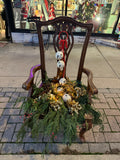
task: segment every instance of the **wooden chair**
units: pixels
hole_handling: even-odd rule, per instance
[[[39,64],[35,66],[32,67],[30,73],[29,77],[26,82],[23,83],[22,88],[29,91],[29,92],[28,96],[32,96],[33,91],[33,87],[35,74],[38,70],[41,70],[42,83],[43,81],[44,83],[46,71],[45,60],[45,54],[43,40],[41,28],[43,26],[47,26],[52,25],[54,29],[55,32],[53,38],[53,44],[55,52],[59,51],[61,50],[61,46],[64,46],[65,62],[65,70],[63,71],[59,70],[61,69],[57,69],[57,76],[52,79],[55,83],[56,82],[63,76],[63,72],[64,72],[64,76],[65,78],[66,76],[66,69],[69,56],[74,44],[74,37],[72,32],[74,27],[79,27],[87,30],[86,31],[85,40],[83,46],[82,51],[80,55],[80,60],[78,69],[77,80],[81,82],[82,74],[83,73],[85,73],[86,74],[88,78],[87,83],[88,83],[87,88],[90,100],[91,100],[91,95],[99,93],[92,81],[93,76],[92,72],[88,69],[84,68],[84,62],[88,45],[90,36],[91,34],[93,25],[91,24],[87,24],[78,22],[73,19],[69,17],[60,16],[62,17],[58,17],[53,20],[49,21],[36,21],[37,30],[38,34],[40,51],[40,55],[41,65]],[[86,116],[85,118],[88,124],[87,128],[85,124],[84,123],[82,128],[81,128],[79,136],[80,136],[81,140],[85,141],[84,136],[83,136],[86,131],[86,128],[89,129],[92,127],[92,119],[90,116]],[[67,42],[67,48],[66,46],[65,42],[66,44]],[[67,41],[64,40],[68,39],[67,40]]]

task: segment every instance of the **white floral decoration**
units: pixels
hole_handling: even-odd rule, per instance
[[[57,67],[62,71],[65,65],[64,61],[60,60],[57,62]]]
[[[63,52],[62,51],[58,51],[58,53],[57,51],[55,56],[57,60],[61,60],[63,57]]]
[[[65,78],[61,78],[59,81],[60,86],[61,85],[64,85],[66,83],[66,79]]]
[[[64,94],[63,97],[62,97],[64,102],[70,102],[71,100],[71,96],[68,94]]]

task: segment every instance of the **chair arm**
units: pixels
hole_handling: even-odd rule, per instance
[[[88,76],[88,92],[93,95],[93,94],[97,94],[98,92],[98,90],[93,83],[92,79],[93,81],[93,75],[91,71],[89,69],[83,68],[83,72]]]
[[[37,71],[41,69],[41,65],[36,65],[34,66],[30,69],[30,71],[29,78],[23,83],[22,88],[26,90],[28,90],[32,87],[34,79],[34,76],[36,72]]]

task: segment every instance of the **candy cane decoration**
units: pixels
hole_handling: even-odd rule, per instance
[[[98,11],[99,6],[100,5],[96,4],[95,9],[93,16],[94,19]]]
[[[83,2],[82,5],[83,16],[83,20],[85,20],[85,2]]]
[[[94,19],[97,13],[98,13],[101,6],[103,7],[105,3],[105,0],[96,0],[95,2],[96,4],[95,11],[93,15],[93,17]]]

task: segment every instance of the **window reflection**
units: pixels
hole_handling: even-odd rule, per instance
[[[74,10],[72,10],[73,9],[72,5],[68,12],[68,16],[70,16],[78,21],[86,23],[93,23],[93,32],[96,33],[112,33],[113,29],[119,13],[120,7],[120,1],[118,0],[74,0]],[[72,13],[71,14],[71,9],[72,11]]]
[[[120,7],[120,1],[118,0],[68,0],[67,9],[67,16],[71,17],[75,19],[80,22],[89,23],[93,23],[93,32],[96,33],[112,33],[113,29],[119,13]],[[15,23],[16,28],[27,29],[36,30],[35,25],[32,21],[32,23],[28,22],[28,18],[33,17],[39,17],[39,20],[44,21],[53,19],[56,17],[60,16],[65,15],[65,10],[66,0],[12,0],[13,4],[14,17]],[[75,28],[74,31],[77,32],[81,32],[83,31],[79,28]],[[116,33],[119,34],[119,32]]]

